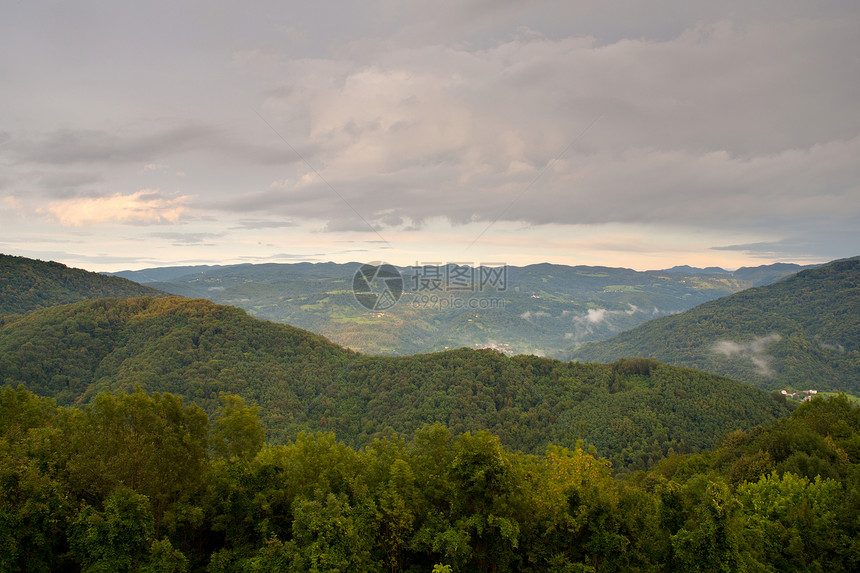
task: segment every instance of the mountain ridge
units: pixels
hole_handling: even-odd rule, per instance
[[[403,283],[403,293],[396,305],[374,313],[358,304],[352,292],[352,278],[362,264],[319,263],[275,263],[231,265],[177,277],[171,282],[146,283],[174,294],[238,306],[257,317],[290,324],[316,332],[357,351],[376,354],[405,355],[462,347],[491,347],[513,354],[536,354],[562,359],[566,358],[572,344],[604,339],[655,317],[680,312],[705,301],[739,291],[762,282],[770,282],[796,271],[797,265],[765,265],[742,271],[743,276],[635,271],[631,269],[581,265],[575,266],[541,263],[519,267],[503,267],[504,288],[484,288],[485,284],[472,282],[463,289],[445,290],[448,273],[454,273],[452,265],[399,267]],[[422,290],[422,278],[437,277],[435,290]],[[465,274],[477,274],[477,267]]]
[[[852,257],[803,271],[771,284],[750,289],[719,299],[707,302],[683,313],[653,320],[605,341],[587,344],[573,351],[570,357],[581,360],[610,362],[621,357],[641,356],[679,365],[698,368],[748,382],[766,389],[783,387],[808,388],[856,393],[860,388],[860,257]]]
[[[670,451],[697,451],[713,446],[721,434],[769,422],[790,412],[785,402],[734,380],[647,361],[622,361],[614,365],[568,363],[532,356],[509,357],[495,351],[462,349],[426,355],[394,357],[360,355],[307,331],[250,317],[243,310],[198,299],[167,298],[97,299],[0,318],[0,381],[55,398],[60,405],[84,404],[101,391],[126,392],[138,387],[148,392],[171,392],[214,412],[221,392],[235,393],[260,406],[263,421],[275,442],[293,438],[303,431],[332,431],[356,448],[393,432],[407,435],[427,424],[442,422],[456,432],[490,429],[512,448],[536,452],[550,443],[573,446],[580,438],[610,456],[619,467],[644,468]]]

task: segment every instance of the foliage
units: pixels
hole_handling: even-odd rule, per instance
[[[328,433],[302,434],[287,444],[265,446],[254,455],[211,456],[205,446],[208,419],[173,395],[100,394],[86,411],[57,406],[20,389],[0,393],[5,416],[27,423],[4,424],[0,441],[0,571],[299,571],[382,571],[393,572],[462,571],[852,571],[858,568],[860,484],[856,453],[860,442],[860,408],[843,398],[817,399],[798,408],[790,417],[749,432],[734,432],[714,451],[664,458],[653,470],[613,477],[610,463],[577,445],[570,449],[551,445],[540,457],[506,449],[498,437],[484,431],[456,435],[440,424],[424,426],[410,439],[391,436],[356,451]],[[193,482],[175,473],[159,478],[148,463],[129,464],[129,453],[148,447],[165,461],[164,466],[187,464],[188,452],[203,452]],[[733,481],[733,467],[746,455],[755,450],[768,450],[773,466],[756,478]],[[87,488],[75,468],[97,465],[114,477]],[[788,461],[800,453],[818,461],[816,476],[800,475]],[[79,444],[95,438],[93,427],[102,428],[110,456],[94,448],[83,452]],[[244,418],[255,412],[226,394],[221,402],[237,407]],[[168,500],[162,512],[158,500]]]
[[[253,457],[263,440],[256,418],[257,410],[270,443],[294,439],[302,432],[331,431],[354,448],[395,433],[410,435],[425,425],[439,421],[458,433],[487,430],[498,436],[506,447],[540,455],[550,442],[572,448],[580,438],[611,459],[617,469],[643,469],[670,452],[691,452],[714,446],[721,436],[738,429],[746,430],[788,414],[789,408],[783,402],[748,386],[693,370],[676,368],[650,361],[628,361],[610,365],[567,363],[531,356],[508,357],[495,351],[463,349],[408,357],[362,356],[308,332],[251,318],[241,310],[201,300],[144,298],[127,300],[103,299],[46,309],[13,319],[0,328],[0,381],[56,399],[62,405],[89,403],[100,391],[127,392],[135,390],[175,393],[213,416],[212,446],[220,456]],[[242,401],[223,401],[222,392],[242,397]]]
[[[213,447],[217,455],[225,457],[237,457],[250,458],[257,454],[263,444],[265,433],[259,419],[260,408],[256,406],[247,406],[242,398],[238,396],[221,392],[220,397],[222,404],[216,416],[212,438]]]
[[[167,296],[167,293],[118,277],[107,276],[73,268],[54,262],[45,262],[26,258],[0,254],[0,314],[22,314],[33,310],[90,299],[113,297]]]
[[[681,314],[659,318],[604,341],[587,344],[573,352],[572,357],[590,361],[611,361],[626,357],[646,357],[673,364],[701,369],[747,382],[765,389],[783,388],[831,390],[860,394],[860,257],[833,262],[821,267],[804,271],[775,283],[747,290],[702,304]]]
[[[448,267],[430,265],[417,273],[413,267],[401,268],[405,291],[398,304],[382,313],[371,313],[356,303],[350,285],[358,264],[316,263],[276,264],[272,263],[208,268],[158,268],[117,274],[178,295],[238,306],[254,316],[296,326],[324,335],[339,344],[364,353],[402,355],[440,351],[451,348],[491,346],[512,353],[538,354],[565,359],[572,344],[604,339],[656,317],[692,308],[697,304],[747,288],[772,282],[804,268],[796,265],[769,265],[729,272],[690,268],[643,272],[620,268],[536,264],[523,267],[507,266],[503,291],[479,285],[472,289],[422,291],[417,288],[419,276],[439,276],[442,288]],[[503,302],[503,306],[488,304],[490,298]]]

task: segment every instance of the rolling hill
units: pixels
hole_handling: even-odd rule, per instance
[[[460,350],[404,357],[364,356],[336,345],[322,337],[297,328],[256,319],[237,308],[175,297],[171,298],[101,299],[42,309],[25,315],[0,317],[0,382],[55,398],[60,405],[82,404],[103,390],[123,392],[139,387],[147,392],[172,392],[214,413],[219,403],[219,391],[235,393],[260,406],[262,419],[272,441],[294,438],[302,431],[329,430],[355,448],[396,432],[407,436],[428,423],[442,422],[456,432],[488,430],[498,435],[506,446],[526,452],[540,452],[549,443],[572,446],[582,438],[622,468],[644,468],[670,451],[696,451],[713,446],[725,433],[770,422],[790,412],[784,401],[744,384],[721,377],[649,361],[621,361],[612,365],[568,363],[532,356],[509,356],[490,350]]]
[[[145,286],[120,277],[114,277],[69,267],[57,262],[47,262],[21,257],[0,254],[0,314],[17,314],[51,306],[104,297],[137,297],[148,296],[152,297],[167,296],[167,294],[149,286]]]
[[[366,353],[400,355],[439,351],[459,347],[489,347],[511,354],[524,353],[565,359],[571,347],[584,342],[602,340],[654,318],[680,312],[701,303],[792,274],[803,268],[789,263],[728,271],[679,267],[666,271],[639,272],[621,268],[537,264],[524,267],[505,266],[504,288],[476,289],[473,283],[463,288],[446,290],[447,278],[458,269],[450,265],[400,268],[405,291],[396,305],[381,312],[371,312],[357,304],[352,292],[352,279],[360,264],[300,263],[292,264],[249,264],[210,268],[159,268],[117,273],[173,294],[239,306],[254,316],[297,326],[323,335],[344,346]],[[421,288],[426,276],[440,276],[440,289]]]
[[[785,388],[842,391],[857,394],[860,390],[860,257],[833,262],[818,268],[806,270],[772,284],[743,291],[727,297],[702,304],[681,314],[660,318],[601,342],[586,344],[573,352],[572,357],[580,360],[610,362],[623,357],[646,357],[673,364],[701,369],[751,383],[764,389]]]

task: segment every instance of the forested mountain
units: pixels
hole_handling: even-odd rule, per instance
[[[0,314],[24,313],[41,308],[91,299],[107,297],[149,297],[167,296],[167,293],[118,277],[113,277],[68,267],[57,262],[47,262],[21,257],[0,254]]]
[[[848,572],[860,569],[860,409],[842,397],[803,404],[788,418],[750,432],[731,433],[718,450],[694,455],[671,455],[650,471],[613,478],[611,464],[580,447],[550,447],[539,456],[512,451],[487,431],[456,435],[441,425],[425,426],[408,439],[392,436],[357,451],[327,433],[301,434],[288,444],[264,446],[255,409],[226,393],[214,417],[170,394],[99,394],[87,408],[58,408],[49,400],[6,387],[0,393],[0,571],[235,572],[382,571],[416,573],[484,572],[809,571]]]
[[[542,452],[548,443],[570,446],[581,438],[623,468],[645,467],[666,453],[701,450],[729,431],[754,427],[788,414],[785,403],[747,385],[700,372],[646,361],[621,361],[612,365],[567,363],[533,356],[509,357],[491,350],[456,350],[435,354],[403,357],[363,356],[306,331],[249,317],[244,311],[203,300],[142,298],[129,300],[103,299],[44,309],[25,315],[0,318],[0,382],[56,398],[60,405],[85,403],[102,390],[127,391],[139,386],[142,390],[175,393],[213,413],[222,391],[235,393],[258,406],[270,439],[277,441],[296,437],[300,431],[329,430],[355,448],[396,431],[407,436],[427,423],[442,422],[456,432],[488,430],[498,435],[506,446],[527,452]]]
[[[497,267],[491,284],[481,283],[483,266],[423,265],[400,268],[404,293],[396,305],[373,313],[356,302],[352,292],[353,277],[361,264],[298,263],[294,264],[250,264],[210,267],[157,268],[117,273],[181,296],[238,306],[258,317],[285,323],[322,334],[341,345],[366,353],[400,355],[431,352],[460,347],[490,347],[511,354],[524,353],[565,359],[571,347],[581,342],[601,340],[654,318],[686,310],[702,302],[781,278],[802,268],[797,265],[784,264],[717,272],[712,269],[677,268],[667,271],[640,272],[621,268],[537,264],[524,267]]]
[[[766,389],[777,388],[814,389],[860,393],[860,258],[851,258],[804,271],[773,284],[740,292],[724,298],[708,302],[678,315],[660,318],[602,342],[585,345],[573,352],[573,357],[587,361],[611,362],[622,357],[647,357],[673,364],[697,368],[747,382]]]

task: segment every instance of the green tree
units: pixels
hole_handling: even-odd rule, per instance
[[[840,484],[836,480],[818,478],[812,480],[789,473],[779,476],[774,472],[754,482],[743,483],[738,488],[738,498],[743,505],[747,550],[752,559],[761,564],[766,563],[780,571],[834,571],[840,569],[832,557],[845,552],[850,543],[850,538],[839,526],[837,518],[842,494]]]
[[[121,572],[160,573],[183,573],[187,567],[186,559],[167,539],[157,540],[154,536],[154,520],[148,498],[120,485],[105,500],[103,511],[99,511],[90,506],[83,506],[69,526],[69,537],[72,553],[82,566],[83,571],[90,573],[117,573]]]
[[[352,570],[363,571],[378,570],[381,565],[372,559],[371,552],[374,535],[372,517],[373,507],[354,507],[349,504],[346,495],[324,494],[318,491],[312,499],[297,497],[293,505],[293,537],[296,548],[291,564],[291,571],[314,573],[336,573]]]
[[[266,435],[259,418],[260,406],[247,406],[242,398],[236,395],[222,392],[220,398],[222,404],[215,418],[211,441],[216,455],[223,457],[230,457],[251,458],[257,454],[261,448]]]
[[[718,572],[728,573],[742,571],[742,565],[734,516],[741,505],[734,497],[726,484],[718,481],[708,481],[703,492],[696,492],[697,502],[690,517],[679,531],[671,536],[671,541],[675,562],[683,571]],[[700,482],[689,483],[688,488],[700,488]]]
[[[150,396],[138,391],[127,395],[99,394],[92,405],[81,412],[72,412],[65,423],[71,453],[67,470],[72,491],[83,496],[90,504],[97,504],[117,487],[124,486],[147,497],[153,505],[156,533],[160,533],[163,525],[173,528],[175,523],[162,524],[165,514],[172,505],[199,489],[206,463],[208,418],[198,406],[183,406],[181,397],[156,393]]]

